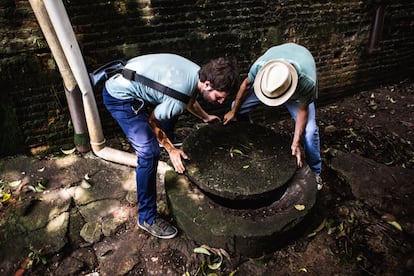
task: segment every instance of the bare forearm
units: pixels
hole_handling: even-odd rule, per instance
[[[166,151],[169,152],[173,149],[175,148],[170,141],[165,133],[160,127],[160,122],[154,118],[154,113],[151,113],[149,120],[149,123],[152,128],[157,139],[159,143],[163,145]]]
[[[189,103],[189,105],[187,107],[188,110],[195,116],[205,121],[208,120],[208,115],[209,115],[200,105],[197,101],[193,101],[195,102]]]
[[[251,86],[250,80],[246,77],[240,86],[240,87],[235,99],[233,108],[230,111],[226,113],[224,117],[223,124],[225,125],[231,121],[235,118],[237,112],[244,101],[245,98]]]
[[[298,167],[302,167],[302,163],[300,141],[305,129],[307,121],[308,115],[308,107],[299,107],[299,108],[296,115],[294,136],[291,147],[292,155],[296,156],[297,160],[297,165]]]
[[[296,115],[295,128],[293,140],[292,144],[297,145],[301,144],[300,143],[301,137],[302,137],[305,130],[306,125],[308,117],[308,107],[299,107],[299,108]]]
[[[251,86],[251,83],[249,79],[247,78],[246,77],[240,86],[239,91],[238,91],[235,99],[233,108],[234,112],[237,112],[242,104],[243,104],[245,98]]]
[[[160,127],[160,122],[155,118],[154,113],[151,113],[149,120],[149,124],[153,129],[158,142],[162,144],[168,153],[170,157],[170,159],[175,169],[178,173],[183,173],[185,170],[185,168],[181,158],[188,159],[188,156],[180,149],[175,148],[164,132]]]

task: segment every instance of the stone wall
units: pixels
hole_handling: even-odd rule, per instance
[[[320,103],[328,102],[365,89],[412,76],[414,57],[414,2],[407,0],[385,1],[332,0],[306,1],[301,0],[269,1],[242,0],[238,1],[180,0],[117,0],[113,1],[91,0],[65,0],[64,2],[89,70],[115,58],[136,56],[142,54],[160,52],[178,53],[200,64],[218,56],[226,56],[236,60],[244,77],[251,63],[270,46],[289,41],[301,44],[309,48],[314,55],[318,66],[320,94]],[[73,133],[61,78],[28,1],[16,0],[0,0],[0,82],[1,86],[0,99],[0,151],[1,155],[24,151],[53,151],[72,142]],[[376,47],[368,51],[378,1],[385,5],[384,24]],[[98,91],[97,100],[105,133],[111,135],[118,128],[102,107]]]

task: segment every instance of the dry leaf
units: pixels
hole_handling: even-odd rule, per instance
[[[296,210],[301,211],[303,211],[305,209],[305,205],[299,204],[297,204],[294,206]]]
[[[196,253],[199,253],[207,255],[211,255],[210,250],[209,252],[206,248],[202,247],[197,247],[196,249],[195,247],[193,251]]]
[[[22,180],[18,180],[8,183],[9,186],[13,188],[14,187],[16,187],[21,184]]]
[[[388,221],[389,224],[393,226],[400,231],[403,231],[401,225],[396,221]]]
[[[88,189],[92,187],[92,186],[89,182],[84,179],[81,181],[81,185],[80,186],[85,189]]]
[[[0,201],[2,202],[6,202],[11,198],[11,194],[9,193],[5,193],[3,196],[2,200]]]
[[[74,148],[66,150],[61,149],[61,152],[67,155],[74,153],[76,151],[76,147],[74,147]]]

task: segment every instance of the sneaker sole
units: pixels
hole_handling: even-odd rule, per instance
[[[178,231],[176,227],[172,226],[171,227],[176,231],[172,234],[167,236],[161,236],[153,233],[148,230],[143,226],[141,226],[138,222],[138,227],[155,237],[163,239],[170,239],[175,237],[178,233]]]

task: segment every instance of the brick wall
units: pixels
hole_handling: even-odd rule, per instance
[[[171,52],[180,54],[200,64],[218,56],[226,56],[236,60],[244,77],[251,63],[271,45],[292,41],[308,47],[315,56],[318,68],[321,102],[328,102],[365,89],[413,76],[414,48],[414,2],[407,0],[385,1],[384,25],[378,46],[370,55],[367,50],[375,14],[375,1],[340,0],[318,1],[289,0],[283,1],[262,1],[242,0],[238,1],[180,0],[119,0],[113,1],[91,0],[64,0],[65,5],[84,56],[87,67],[91,70],[112,59],[156,52]],[[0,154],[9,154],[23,150],[40,151],[52,151],[72,142],[73,132],[60,76],[28,1],[10,0],[0,0],[0,85],[0,122],[8,122],[1,124]],[[105,133],[117,128],[104,109],[100,110]],[[97,103],[101,109],[100,97],[97,92]]]

